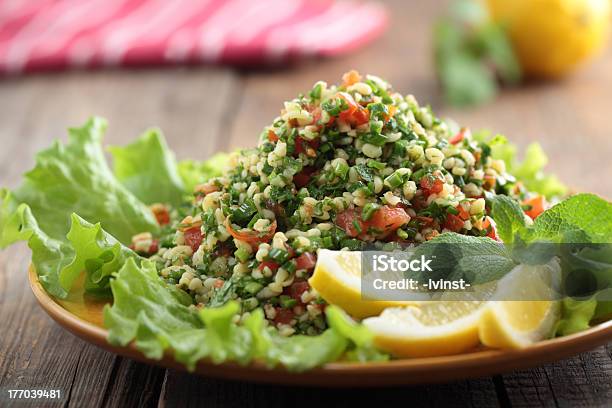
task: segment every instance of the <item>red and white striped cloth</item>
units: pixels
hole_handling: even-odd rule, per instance
[[[339,1],[331,0],[0,0],[0,72],[11,73],[79,67],[193,63],[224,63],[245,65],[278,63],[291,58],[311,55],[330,56],[349,51],[366,43],[381,33],[387,25],[387,15],[384,7],[377,3],[348,0]]]

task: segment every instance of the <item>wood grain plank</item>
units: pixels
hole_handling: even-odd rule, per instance
[[[166,379],[160,400],[160,407],[195,407],[204,405],[208,407],[266,407],[270,408],[332,406],[336,407],[375,406],[447,407],[489,407],[498,406],[498,401],[493,382],[489,379],[473,380],[423,387],[398,387],[378,389],[359,388],[357,383],[353,389],[327,389],[303,387],[291,387],[255,384],[241,382],[223,381],[199,377],[179,372],[168,370]]]
[[[111,380],[104,392],[99,393],[104,396],[104,402],[99,406],[120,408],[127,407],[156,407],[158,404],[166,370],[161,368],[135,362],[129,359],[122,358],[117,360],[115,368]],[[82,402],[88,400],[84,398],[76,400],[75,407],[82,406]],[[92,392],[90,387],[87,391]]]
[[[549,407],[558,406],[565,407],[569,406],[582,407],[600,407],[609,406],[612,402],[612,359],[610,355],[610,345],[596,349],[591,352],[581,354],[572,358],[530,370],[521,370],[503,377],[509,400],[514,407],[532,407],[536,406]]]

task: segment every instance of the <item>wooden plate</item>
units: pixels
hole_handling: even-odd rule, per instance
[[[202,361],[196,368],[196,374],[219,378],[269,383],[331,387],[370,386],[435,383],[489,375],[536,366],[583,352],[612,341],[612,321],[608,321],[578,334],[541,342],[521,350],[503,351],[482,349],[460,355],[439,357],[397,360],[381,363],[333,363],[302,373],[291,373],[281,368],[269,369],[257,362],[246,367],[230,363],[218,365]],[[141,361],[169,368],[184,370],[183,366],[175,362],[171,354],[160,360],[149,360],[132,345],[125,347],[115,347],[106,342],[107,332],[102,325],[102,310],[105,302],[88,299],[81,290],[74,291],[66,300],[53,299],[41,286],[34,270],[30,267],[29,280],[35,296],[42,307],[56,322],[77,336],[106,350]]]

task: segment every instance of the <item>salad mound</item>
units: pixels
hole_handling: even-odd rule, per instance
[[[350,71],[338,86],[317,82],[308,94],[286,102],[279,117],[261,133],[257,148],[216,156],[206,162],[176,161],[159,130],[152,128],[128,146],[110,148],[114,168],[108,166],[101,143],[107,122],[94,117],[81,127],[70,129],[67,144],[58,143],[37,155],[35,168],[25,174],[23,184],[14,190],[0,190],[0,248],[25,240],[32,250],[32,261],[42,285],[53,297],[65,297],[83,273],[87,296],[112,297],[112,304],[105,307],[105,322],[111,344],[134,344],[149,358],[159,358],[168,352],[192,370],[200,360],[249,362],[256,360],[300,371],[337,360],[366,361],[389,359],[391,355],[376,348],[373,333],[338,307],[329,304],[310,284],[319,249],[356,251],[368,247],[388,249],[407,243],[424,247],[435,242],[484,243],[545,240],[556,242],[612,243],[612,204],[594,195],[581,193],[563,200],[567,190],[556,178],[542,174],[546,159],[538,145],[529,146],[524,163],[516,161],[516,148],[501,135],[476,134],[436,117],[429,107],[421,107],[413,96],[402,96],[381,78]],[[579,331],[610,315],[610,302],[599,302],[595,296],[584,300],[564,299],[556,329],[557,336]],[[515,260],[504,259],[502,263],[513,267]]]
[[[367,243],[421,243],[447,232],[498,239],[493,220],[488,215],[491,201],[487,199],[497,194],[510,195],[530,207],[525,214],[534,219],[544,210],[545,201],[541,195],[531,193],[507,171],[505,161],[491,157],[491,144],[473,137],[468,128],[454,129],[434,115],[429,107],[421,107],[413,96],[402,96],[381,78],[352,71],[344,75],[342,84],[330,86],[318,81],[309,93],[285,103],[279,117],[263,131],[257,148],[241,151],[232,157],[229,172],[196,187],[192,204],[174,230],[157,241],[149,233],[133,236],[132,249],[156,262],[163,278],[192,295],[197,306],[214,307],[236,298],[245,313],[262,306],[267,319],[285,335],[297,333],[315,334],[326,328],[324,316],[325,301],[308,285],[320,249],[359,250]],[[162,225],[170,221],[168,210],[158,205],[154,209]]]

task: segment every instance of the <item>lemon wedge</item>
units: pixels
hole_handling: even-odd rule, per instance
[[[460,353],[475,347],[479,344],[479,323],[481,315],[486,305],[485,301],[425,301],[416,306],[386,309],[380,316],[366,319],[362,323],[373,332],[375,337],[374,341],[377,346],[399,357],[425,357],[447,355]]]
[[[554,261],[545,265],[535,266],[519,265],[509,274],[498,282],[497,299],[508,299],[491,301],[482,315],[479,327],[479,336],[482,343],[487,346],[495,348],[522,348],[549,337],[552,333],[560,314],[560,302],[556,300],[556,287],[560,274],[560,268],[558,262]]]
[[[363,300],[361,290],[361,251],[334,251],[322,249],[318,251],[317,263],[313,275],[309,280],[310,286],[316,290],[325,301],[341,308],[354,318],[361,318],[379,315],[385,308],[412,305],[415,302],[384,300],[377,301]]]
[[[441,300],[420,302],[409,307],[385,309],[380,316],[366,319],[362,322],[373,332],[377,346],[399,357],[427,357],[456,354],[470,350],[481,344],[494,348],[521,348],[547,337],[551,334],[559,315],[559,302],[555,300],[555,279],[560,278],[558,264],[553,262],[546,265],[536,266],[519,265],[499,281],[480,286],[474,293],[449,293],[442,295]]]

